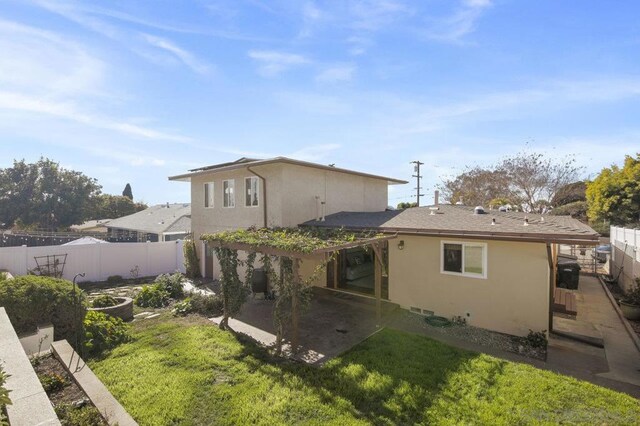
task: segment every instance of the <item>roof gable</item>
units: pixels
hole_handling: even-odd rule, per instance
[[[342,173],[360,176],[373,179],[385,180],[390,184],[406,184],[406,181],[388,177],[361,172],[332,166],[293,159],[285,157],[278,157],[260,160],[243,157],[235,161],[208,166],[197,169],[192,169],[190,173],[173,176],[169,176],[169,180],[180,181],[190,181],[191,177],[210,173],[223,172],[250,167],[257,167],[270,164],[288,164],[324,170],[338,173]]]

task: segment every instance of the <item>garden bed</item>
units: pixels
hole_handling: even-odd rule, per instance
[[[447,326],[443,327],[434,326],[429,324],[424,320],[428,317],[405,311],[401,311],[398,318],[394,321],[408,325],[408,329],[422,329],[430,333],[435,333],[449,336],[474,343],[483,346],[495,348],[514,353],[535,359],[546,360],[546,348],[542,347],[532,347],[527,341],[526,337],[520,337],[488,330],[464,324],[454,322]]]
[[[56,358],[50,355],[34,358],[32,364],[39,378],[61,421],[62,425],[76,426],[100,426],[109,424],[102,417],[100,413],[90,401],[86,395]]]

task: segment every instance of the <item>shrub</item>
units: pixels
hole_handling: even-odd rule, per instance
[[[147,307],[158,308],[163,307],[167,305],[169,300],[169,295],[162,285],[156,284],[152,285],[145,285],[135,298],[135,305],[142,307]]]
[[[85,337],[84,345],[89,355],[97,355],[120,344],[130,340],[129,326],[119,318],[110,316],[101,312],[93,311],[89,311],[84,319]]]
[[[193,312],[193,306],[190,298],[188,298],[175,304],[173,309],[172,310],[173,315],[176,316],[184,316],[192,312]]]
[[[8,426],[8,421],[5,416],[5,409],[6,405],[11,405],[11,401],[9,397],[9,390],[5,386],[6,381],[8,376],[3,370],[0,365],[0,426]]]
[[[66,339],[71,341],[75,331],[81,331],[86,309],[86,301],[84,293],[78,289],[74,295],[72,282],[56,278],[28,275],[15,278],[2,283],[0,287],[0,305],[5,307],[12,324],[18,333],[35,331],[40,324],[52,323],[54,327],[54,340]]]
[[[114,306],[120,303],[113,297],[107,294],[103,294],[103,295],[98,296],[94,299],[91,302],[91,306],[95,308],[102,308]]]
[[[539,332],[535,332],[529,329],[529,332],[525,339],[527,345],[533,348],[546,348],[548,343],[546,335],[546,330],[544,330]]]
[[[183,285],[184,277],[181,273],[177,272],[173,274],[162,274],[157,277],[154,282],[158,285],[162,286],[167,293],[168,293],[170,297],[175,299],[182,298],[184,295]]]
[[[68,383],[66,379],[62,376],[56,373],[46,373],[38,376],[38,377],[46,393],[49,395],[63,389]]]
[[[56,406],[55,411],[60,421],[63,426],[74,426],[78,425],[83,426],[101,426],[107,424],[97,408],[91,405],[87,405],[80,407],[75,407],[70,404],[63,403]]]
[[[194,312],[206,316],[217,316],[222,314],[223,310],[223,302],[220,296],[214,295],[207,295],[199,293],[192,293],[189,298],[192,308],[192,312]]]
[[[621,300],[623,302],[632,305],[636,306],[640,306],[640,277],[635,279],[636,283],[634,287],[629,291],[625,295]]]
[[[184,261],[186,273],[186,276],[192,279],[198,278],[200,277],[199,262],[197,255],[195,242],[192,237],[184,240],[183,253],[184,251]]]
[[[120,275],[112,275],[107,278],[107,282],[110,284],[117,284],[122,282],[123,281],[123,277]]]

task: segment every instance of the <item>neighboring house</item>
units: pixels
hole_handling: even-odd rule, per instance
[[[353,230],[372,230],[388,234],[397,234],[397,239],[390,240],[385,255],[389,279],[383,279],[383,298],[412,311],[429,315],[435,314],[449,318],[460,317],[471,325],[515,335],[526,335],[530,329],[536,331],[549,330],[555,283],[556,263],[559,244],[597,245],[599,235],[588,226],[567,216],[553,216],[485,210],[459,205],[439,205],[394,211],[368,212],[342,212],[328,216],[322,221],[308,221],[303,226],[342,228]],[[328,275],[325,286],[373,295],[373,255],[361,251],[353,253],[341,253],[333,267],[336,272]],[[369,265],[370,275],[362,271],[362,265]]]
[[[70,230],[74,232],[85,233],[107,233],[108,231],[106,226],[112,219],[101,219],[99,220],[90,220],[78,225],[74,225],[70,226]]]
[[[192,213],[192,230],[197,241],[203,233],[256,226],[314,226],[374,231],[397,235],[382,252],[388,275],[382,277],[382,297],[414,312],[464,318],[469,324],[514,335],[525,335],[530,330],[549,330],[556,272],[555,267],[559,244],[597,245],[598,234],[586,225],[568,217],[481,210],[459,205],[443,205],[387,211],[387,185],[407,182],[389,178],[279,157],[267,160],[240,159],[236,161],[197,169],[169,180],[191,181]],[[361,249],[342,250],[327,268],[327,274],[313,284],[336,290],[372,296],[374,292],[375,273],[382,273],[375,266],[373,251]],[[203,244],[196,244],[205,276],[217,278],[220,271],[209,250]],[[306,261],[302,268],[303,274],[312,271],[317,263]]]
[[[108,234],[111,241],[143,242],[148,241],[153,242],[170,241],[183,239],[191,233],[191,211],[190,204],[181,203],[173,204],[166,203],[158,205],[152,206],[142,211],[126,216],[112,220],[106,225],[108,229]]]

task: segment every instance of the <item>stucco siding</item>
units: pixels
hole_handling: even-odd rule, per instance
[[[283,207],[282,226],[293,227],[317,217],[318,211],[316,196],[320,197],[320,201],[325,201],[325,214],[327,215],[343,211],[384,211],[387,206],[387,181],[349,174],[292,165],[283,165]]]
[[[402,235],[397,238],[405,241],[405,249],[400,251],[395,243],[390,244],[389,265],[389,299],[407,309],[414,307],[425,309],[446,317],[460,316],[466,318],[469,324],[480,327],[516,335],[526,335],[530,329],[538,331],[548,328],[549,297],[549,270],[545,244],[492,241],[484,241],[487,245],[487,279],[473,278],[440,273],[441,249],[441,238]]]

